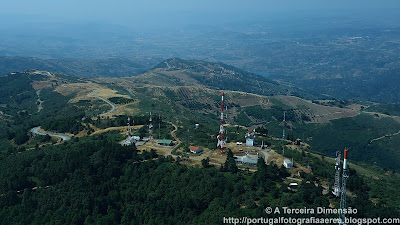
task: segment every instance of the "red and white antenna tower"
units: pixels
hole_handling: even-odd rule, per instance
[[[150,112],[149,127],[149,140],[152,140],[153,138],[153,132],[152,117],[152,113]]]
[[[217,137],[218,142],[217,143],[217,151],[219,151],[221,153],[226,152],[226,140],[224,126],[224,94],[222,91],[221,102],[221,115],[220,122],[221,122],[218,136]]]

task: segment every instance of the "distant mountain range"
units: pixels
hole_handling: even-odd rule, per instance
[[[295,95],[310,99],[318,98],[335,99],[350,99],[363,100],[387,103],[400,103],[400,93],[398,89],[400,85],[399,70],[396,63],[369,66],[359,70],[355,69],[347,71],[344,67],[350,68],[349,63],[343,64],[343,68],[335,68],[331,71],[326,65],[322,68],[298,69],[289,70],[290,67],[274,71],[267,78],[223,63],[210,62],[199,60],[186,60],[174,58],[163,61],[153,58],[144,59],[132,58],[73,59],[43,59],[31,57],[0,57],[0,76],[4,76],[12,72],[34,69],[57,72],[63,74],[86,78],[105,77],[127,77],[141,75],[134,79],[149,83],[175,84],[186,85],[201,84],[211,88],[223,89],[227,87],[234,90],[266,95],[279,94]],[[168,79],[171,75],[175,79]]]
[[[376,73],[367,74],[359,77],[337,78],[299,79],[290,83],[303,90],[308,90],[325,96],[329,98],[365,100],[384,103],[400,103],[400,93],[399,89],[400,85],[400,68],[394,68],[392,69],[376,71]]]
[[[113,58],[91,59],[43,59],[31,57],[0,57],[0,76],[4,76],[12,72],[15,72],[33,69],[56,72],[69,75],[88,78],[99,77],[124,77],[140,74],[155,66],[160,61],[151,58],[144,60],[125,58]]]

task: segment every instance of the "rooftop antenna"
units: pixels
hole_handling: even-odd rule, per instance
[[[335,177],[334,189],[331,193],[337,197],[339,197],[340,193],[340,169],[341,171],[340,165],[341,155],[340,151],[338,151],[337,150],[336,155],[335,173]]]
[[[339,219],[339,225],[348,225],[345,223],[346,217],[345,211],[346,205],[346,188],[347,180],[349,177],[348,173],[347,156],[348,151],[346,148],[344,151],[343,171],[342,179],[341,198],[340,202]]]
[[[224,126],[224,94],[222,91],[221,100],[221,109],[220,126],[219,133],[217,137],[217,152],[218,150],[221,154],[224,152],[226,152],[226,140]]]

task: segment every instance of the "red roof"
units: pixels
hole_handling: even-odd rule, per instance
[[[197,151],[199,148],[200,147],[193,146],[189,146],[189,149],[193,151]]]

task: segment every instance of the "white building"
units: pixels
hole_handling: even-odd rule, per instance
[[[128,146],[133,144],[134,143],[136,144],[140,139],[140,137],[138,136],[128,136],[126,139],[121,142],[121,145]]]
[[[290,183],[288,186],[288,188],[289,190],[296,189],[298,188],[298,184],[293,182],[294,183]]]
[[[257,155],[251,155],[247,153],[249,152],[246,152],[244,156],[234,156],[235,162],[240,163],[247,165],[256,165],[259,157],[258,156],[258,152]]]
[[[289,159],[284,159],[283,165],[287,168],[292,168],[293,166],[292,160],[291,162]]]
[[[135,141],[139,141],[140,139],[140,137],[138,136],[133,136],[133,138]]]
[[[246,145],[248,146],[252,146],[254,145],[255,133],[254,135],[255,131],[256,130],[249,129],[247,134],[245,135],[246,141]]]

